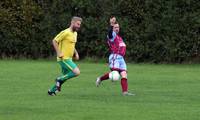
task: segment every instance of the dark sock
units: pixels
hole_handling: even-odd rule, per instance
[[[127,78],[122,78],[121,80],[121,84],[122,92],[127,92],[128,91],[128,87]]]
[[[109,79],[109,73],[110,72],[106,73],[102,76],[100,78],[101,81]]]

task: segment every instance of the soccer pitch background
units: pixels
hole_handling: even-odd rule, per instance
[[[129,90],[137,95],[135,96],[122,96],[121,94],[120,81],[114,82],[108,81],[104,81],[102,85],[98,88],[95,85],[95,81],[98,76],[109,70],[106,64],[100,63],[77,62],[78,65],[81,71],[81,75],[68,81],[63,85],[61,93],[56,96],[48,96],[47,93],[48,88],[54,83],[54,78],[60,74],[60,66],[54,61],[49,61],[13,60],[0,60],[0,120],[81,120],[199,120],[200,116],[200,79],[199,75],[200,71],[200,64],[186,65],[173,65],[137,64],[128,64],[128,74]]]

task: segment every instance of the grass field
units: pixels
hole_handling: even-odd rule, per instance
[[[78,77],[66,82],[63,86],[61,93],[56,96],[48,96],[47,93],[48,88],[54,83],[53,79],[60,74],[60,69],[58,64],[54,61],[29,61],[24,60],[18,61],[10,60],[6,61],[1,59],[0,64],[0,120],[200,120],[200,65],[161,65],[139,64],[128,64],[129,76],[129,85],[130,91],[136,94],[136,96],[122,96],[121,93],[120,82],[105,81],[99,89],[95,87],[95,78],[108,70],[106,64],[88,63],[82,62],[78,63],[81,70],[81,75]]]

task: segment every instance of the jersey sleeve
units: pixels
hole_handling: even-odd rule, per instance
[[[109,39],[112,43],[113,42],[117,35],[116,32],[113,31],[112,33],[112,37],[113,38]]]
[[[117,34],[113,31],[113,26],[110,26],[108,30],[108,36],[107,36],[109,41],[113,42]]]
[[[65,35],[65,32],[63,31],[59,33],[54,39],[55,41],[59,42],[63,40]]]
[[[108,29],[108,38],[111,39],[112,39],[113,35],[112,37],[113,27],[114,26],[110,26]]]

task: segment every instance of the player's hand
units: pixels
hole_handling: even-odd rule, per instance
[[[61,58],[65,55],[61,52],[56,55],[60,58]]]
[[[74,56],[74,60],[79,60],[79,54],[75,54]]]

